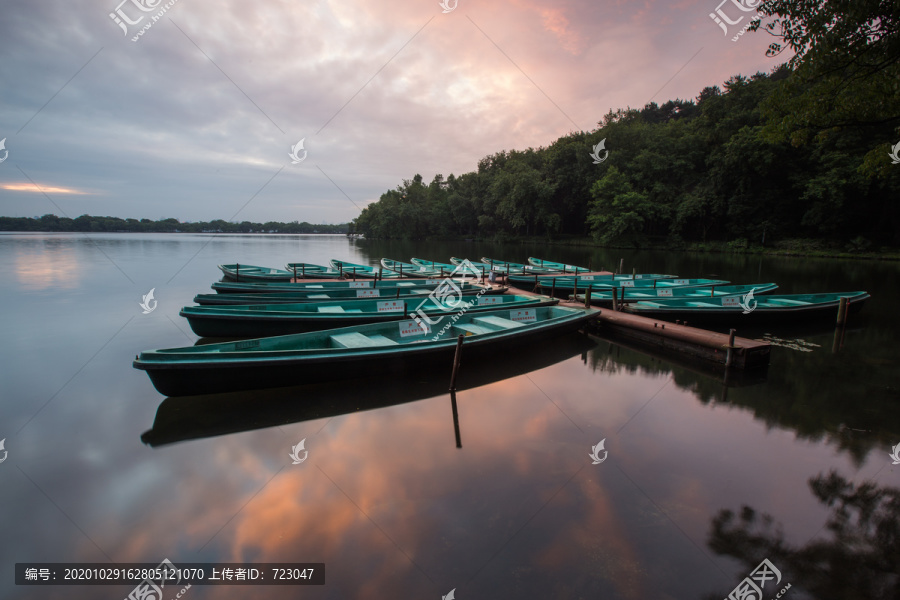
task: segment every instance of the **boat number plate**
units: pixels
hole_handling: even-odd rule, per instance
[[[657,289],[657,296],[660,297],[672,297],[674,292],[670,289]]]
[[[510,312],[510,320],[517,322],[536,322],[536,313],[535,309],[522,309],[520,310],[515,310]]]
[[[437,279],[426,279],[424,283],[426,285],[439,285],[442,281],[443,280]]]
[[[583,280],[588,281],[592,281],[594,280],[594,276],[592,275],[587,275],[585,276],[584,276],[579,277]]]
[[[383,301],[377,302],[377,312],[381,313],[390,312],[403,312],[405,309],[405,302],[396,300],[389,301]]]
[[[380,297],[380,289],[357,289],[357,297],[361,298],[370,297]]]
[[[634,287],[634,281],[632,280],[622,280],[621,283],[621,287]]]
[[[252,348],[259,347],[260,342],[257,338],[256,340],[249,340],[237,342],[235,344],[235,350],[242,350]]]
[[[367,281],[363,281],[359,282],[350,282],[349,284],[349,288],[367,288],[371,287],[371,283]]]
[[[484,296],[478,298],[478,305],[485,305],[502,304],[502,299],[498,296]]]
[[[407,321],[399,321],[399,333],[402,338],[413,336],[418,336],[425,335],[431,332],[429,324],[425,322],[418,322],[414,320]]]
[[[685,279],[675,279],[672,284],[675,285],[687,285],[689,284],[689,280]]]
[[[722,300],[722,306],[730,306],[737,307],[741,306],[740,302],[741,298],[738,296],[734,296],[732,297],[724,297],[720,300]]]

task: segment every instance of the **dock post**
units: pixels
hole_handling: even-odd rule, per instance
[[[297,278],[296,275],[296,265],[294,265],[293,268],[293,274],[295,282],[296,282]]]
[[[620,261],[619,268],[617,272],[617,273],[621,274],[624,268],[624,258],[620,258]]]
[[[621,289],[621,300],[619,304],[619,308],[620,310],[624,309],[625,299],[625,289],[623,286]]]
[[[341,262],[339,265],[340,278],[343,279],[344,277],[343,269],[343,265]]]
[[[848,297],[840,297],[836,326],[841,327],[845,325],[846,321],[848,302]]]
[[[396,298],[399,299],[400,292],[400,288],[398,285],[396,288]]]
[[[305,279],[305,263],[303,263],[302,266],[302,273],[301,273],[304,279]],[[296,266],[295,268],[295,277],[296,275]]]
[[[457,342],[452,371],[449,391],[454,392],[456,389],[456,379],[460,364],[461,350],[463,343],[464,335],[460,334],[458,337]]]
[[[710,296],[713,297],[714,297],[715,287],[716,286],[711,286],[711,292]]]
[[[556,278],[554,277],[552,280],[551,291],[550,297],[555,297]],[[575,292],[577,295],[577,283],[575,285]],[[577,282],[577,278],[576,281]]]
[[[352,281],[354,281],[355,283],[356,267],[353,267],[352,270]]]
[[[729,337],[726,358],[725,367],[731,367],[733,363],[734,353],[734,341],[736,330],[731,328],[729,331]]]
[[[235,281],[238,282],[239,282],[239,263],[236,263],[235,276]]]
[[[592,284],[589,284],[585,294],[585,308],[590,308],[591,304],[592,286]],[[577,289],[577,283],[576,285],[576,291]]]
[[[588,264],[588,272],[591,272],[592,268],[592,259],[589,259]]]
[[[405,320],[408,316],[408,306],[406,301],[405,300],[403,304],[404,308],[404,318]],[[399,296],[399,291],[398,293],[398,298]]]
[[[456,395],[455,390],[451,390],[450,394],[451,396],[451,405],[453,417],[455,434],[456,440],[456,448],[462,448],[457,406],[456,399]]]
[[[656,289],[657,285],[657,279],[653,279],[653,288]]]
[[[618,311],[618,292],[616,288],[612,288],[612,303],[613,311]]]
[[[538,276],[539,275],[535,274],[534,279],[534,285],[533,292],[537,292],[538,288]]]
[[[633,279],[637,278],[636,277],[636,267],[633,267],[632,278]]]

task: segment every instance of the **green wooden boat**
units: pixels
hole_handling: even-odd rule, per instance
[[[700,287],[681,286],[677,287],[643,288],[616,288],[617,299],[621,301],[624,289],[624,302],[628,303],[646,300],[651,301],[672,298],[694,299],[717,298],[732,296],[741,296],[753,291],[755,295],[769,294],[775,291],[779,286],[774,283],[759,283],[753,284]],[[612,306],[613,289],[603,288],[591,291],[591,305]],[[578,302],[583,303],[585,298],[585,294],[574,294],[573,299]]]
[[[226,280],[243,281],[267,281],[271,282],[280,281],[289,281],[293,278],[293,274],[289,271],[252,265],[236,264],[217,265]]]
[[[459,266],[458,264],[444,263],[437,262],[416,258],[412,258],[410,262],[419,267],[423,267],[437,271],[445,276],[452,274]],[[475,265],[475,269],[481,274],[485,273],[489,270]]]
[[[634,314],[667,320],[685,319],[691,322],[713,323],[734,325],[782,321],[793,322],[805,319],[824,318],[836,319],[840,297],[848,297],[848,310],[851,314],[859,311],[870,296],[864,291],[838,293],[790,294],[774,294],[757,297],[749,294],[719,298],[695,299],[680,298],[638,302],[624,306],[625,310]]]
[[[296,291],[354,289],[377,288],[381,289],[410,288],[418,288],[422,287],[433,288],[440,285],[445,279],[395,279],[389,280],[369,279],[355,281],[343,280],[336,281],[326,280],[311,282],[286,282],[276,283],[254,282],[213,282],[212,289],[219,293],[238,293],[243,294],[276,293],[291,293]]]
[[[232,293],[200,294],[194,297],[194,302],[201,305],[248,305],[273,304],[378,298],[385,299],[403,299],[424,298],[436,292],[436,286],[408,288],[404,287],[384,288],[328,289],[270,293],[264,294],[255,293],[247,294]],[[505,293],[509,288],[505,286],[493,285],[484,286],[477,284],[456,284],[462,294],[466,296],[479,294],[485,289],[484,295],[496,295]]]
[[[591,271],[590,269],[573,265],[545,260],[539,258],[529,257],[527,260],[529,264],[535,267],[551,269],[555,271],[559,271],[565,273],[571,273],[575,274],[582,273],[586,273]]]
[[[410,263],[403,262],[385,258],[382,258],[380,262],[384,268],[399,273],[405,277],[430,279],[437,278],[443,279],[444,275],[443,276],[440,271]]]
[[[335,259],[331,259],[330,263],[334,269],[338,270],[344,278],[353,279],[361,278],[368,279],[395,279],[401,277],[400,273],[384,268],[352,263]]]
[[[541,289],[549,290],[554,289],[560,292],[585,292],[590,285],[592,291],[613,288],[620,288],[665,289],[677,287],[705,287],[727,285],[731,282],[723,280],[703,279],[683,279],[673,278],[667,275],[661,275],[654,277],[650,274],[643,274],[643,277],[600,275],[591,276],[587,275],[561,277],[509,276],[508,280],[510,284],[524,290]]]
[[[468,264],[479,270],[483,273],[488,273],[494,270],[490,264],[488,264],[476,261],[468,261]],[[451,262],[454,267],[458,267],[468,260],[456,257],[451,257]],[[498,272],[501,270],[499,268],[495,270]],[[514,269],[512,272],[516,272]]]
[[[194,333],[202,337],[264,337],[382,322],[410,319],[412,314],[425,315],[433,321],[444,321],[463,309],[468,314],[495,310],[555,305],[559,300],[543,296],[523,296],[505,295],[479,296],[454,297],[455,302],[443,302],[431,297],[420,299],[354,300],[287,304],[184,307],[179,314],[187,319]]]
[[[147,371],[155,389],[168,396],[193,395],[341,380],[373,374],[388,374],[393,371],[442,365],[449,374],[459,335],[465,336],[462,351],[466,361],[486,360],[499,352],[530,351],[533,344],[542,339],[579,328],[600,314],[597,309],[546,306],[520,309],[503,309],[482,313],[465,314],[440,329],[424,329],[414,320],[365,325],[283,336],[142,352],[133,363],[134,368]]]
[[[341,277],[341,272],[330,267],[306,263],[289,263],[285,265],[285,269],[293,274],[295,279],[336,279]]]
[[[515,273],[530,274],[554,274],[559,273],[558,269],[539,267],[517,263],[513,263],[490,258],[486,257],[482,257],[481,261],[486,264],[489,264],[493,270],[503,271],[511,274]]]

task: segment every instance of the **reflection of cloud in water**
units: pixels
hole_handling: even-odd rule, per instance
[[[16,277],[21,288],[26,291],[40,291],[48,289],[75,289],[78,285],[80,267],[78,262],[71,251],[52,250],[44,247],[39,247],[39,251],[27,251],[17,245],[14,261]]]

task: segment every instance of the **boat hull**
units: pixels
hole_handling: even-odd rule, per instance
[[[433,368],[437,365],[443,365],[449,374],[456,347],[456,338],[450,337],[433,343],[401,345],[396,350],[362,351],[323,355],[277,357],[248,360],[205,360],[201,357],[191,361],[162,363],[146,362],[139,357],[132,363],[135,368],[147,371],[153,385],[162,394],[169,396],[195,395],[291,386],[375,375],[388,376],[402,376],[414,369]],[[570,310],[571,317],[529,327],[515,334],[474,336],[462,345],[462,353],[466,361],[488,360],[499,352],[521,351],[542,340],[582,328],[585,323],[599,315],[597,310]],[[248,340],[238,344],[252,344],[261,340]]]
[[[261,294],[257,293],[247,294],[230,293],[202,294],[196,295],[193,300],[197,304],[209,306],[216,305],[245,305],[282,304],[304,302],[319,302],[333,300],[343,300],[375,298],[390,299],[424,299],[433,292],[435,288],[423,287],[409,289],[399,288],[374,288],[323,290],[304,292],[272,293]],[[504,294],[509,288],[505,286],[492,286],[466,286],[460,290],[464,296],[475,295],[485,289],[484,295]]]

